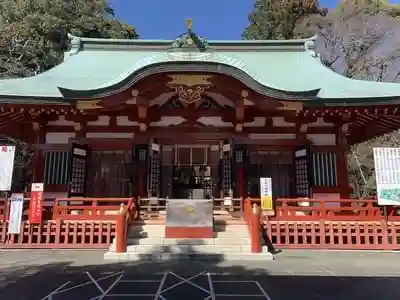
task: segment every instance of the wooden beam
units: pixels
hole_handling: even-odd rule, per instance
[[[141,132],[139,126],[86,126],[86,132],[101,133],[111,132],[114,133],[134,133],[136,134]],[[268,126],[264,127],[243,127],[242,133],[274,133],[278,134],[297,133],[297,130],[295,126],[291,127],[277,127]],[[161,127],[155,127],[149,126],[148,131],[165,131],[171,134],[179,134],[184,133],[191,129],[187,127],[177,125],[179,126]],[[234,127],[222,127],[200,126],[194,131],[201,132],[234,132]],[[334,127],[308,127],[307,132],[309,134],[333,134],[337,131]],[[47,132],[74,132],[74,126],[58,126],[48,125],[46,129]]]

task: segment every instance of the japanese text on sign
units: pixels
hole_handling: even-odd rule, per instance
[[[24,194],[13,194],[11,195],[10,204],[10,212],[8,228],[7,234],[19,234],[21,229],[21,224],[23,212],[23,208]]]
[[[42,219],[43,197],[43,190],[44,186],[43,183],[33,183],[32,185],[31,192],[31,196],[29,214],[29,222],[32,223],[41,223]]]
[[[271,178],[260,178],[260,189],[261,205],[261,209],[264,210],[273,210],[272,191],[272,182]]]
[[[383,205],[400,205],[400,148],[374,148],[373,150],[376,180],[378,204]]]
[[[0,146],[0,191],[10,191],[11,189],[13,171],[14,167],[15,147],[16,146],[6,146],[2,145],[4,146]]]

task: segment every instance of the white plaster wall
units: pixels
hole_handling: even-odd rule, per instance
[[[253,122],[247,122],[242,125],[245,127],[264,127],[266,123],[266,118],[264,117],[255,117]]]
[[[134,133],[120,133],[106,132],[100,133],[102,132],[92,132],[86,134],[86,138],[106,138],[104,139],[111,138],[124,138],[131,139],[134,137]]]
[[[183,117],[175,116],[166,117],[162,116],[160,121],[156,122],[152,122],[151,121],[150,126],[157,127],[165,127],[174,125],[178,125],[184,122],[185,122],[186,119],[182,118]]]
[[[75,138],[76,134],[73,132],[64,132],[60,133],[54,132],[50,132],[52,133],[46,133],[45,141],[49,144],[68,144],[70,138]]]
[[[62,115],[61,117],[60,115],[56,121],[50,121],[46,124],[53,126],[73,126],[75,122],[66,120],[65,116]]]
[[[87,122],[87,125],[92,126],[108,126],[110,121],[110,117],[108,116],[99,116],[97,120],[95,121],[91,121]]]
[[[307,139],[309,139],[314,145],[321,146],[331,146],[336,145],[336,138],[335,134],[307,134]]]
[[[276,127],[293,127],[297,125],[294,123],[286,122],[283,117],[274,117],[272,118],[273,126]]]
[[[117,125],[120,126],[139,126],[139,123],[136,121],[130,121],[128,117],[129,116],[117,116],[116,121]]]
[[[322,117],[318,117],[316,122],[310,123],[309,122],[308,127],[334,127],[334,124],[332,123],[325,122]]]
[[[233,124],[230,122],[225,122],[221,119],[223,118],[218,116],[214,116],[212,117],[202,117],[197,120],[199,122],[207,126],[224,127],[233,127]]]
[[[283,140],[292,139],[296,139],[296,134],[292,134],[286,133],[288,134],[250,134],[248,135],[249,139],[258,140]]]

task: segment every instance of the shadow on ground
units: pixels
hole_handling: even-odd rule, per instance
[[[195,248],[189,246],[193,254],[186,259],[176,260],[153,261],[148,258],[158,257],[158,253],[170,251],[169,246],[151,249],[152,255],[147,254],[138,262],[121,262],[113,263],[100,261],[96,264],[70,260],[40,265],[33,264],[20,267],[11,266],[2,270],[2,281],[7,283],[0,292],[0,300],[80,300],[121,299],[202,300],[252,299],[285,300],[352,300],[356,299],[369,300],[382,299],[387,300],[398,299],[400,292],[400,277],[351,277],[304,275],[277,274],[268,269],[277,270],[276,265],[280,261],[262,262],[247,261],[224,262],[221,256],[216,254],[206,259],[195,259]]]

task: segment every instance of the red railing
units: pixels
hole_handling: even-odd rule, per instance
[[[277,199],[275,210],[275,216],[269,217],[266,227],[267,232],[275,245],[279,248],[338,249],[359,249],[400,250],[400,216],[397,216],[397,207],[387,207],[385,211],[377,205],[376,200],[347,200],[285,199]],[[8,208],[4,205],[0,207],[0,247],[7,248],[107,248],[117,234],[117,251],[124,252],[126,248],[126,235],[130,221],[138,217],[138,212],[136,208],[136,200],[131,198],[115,198],[111,199],[99,198],[81,198],[69,199],[56,199],[44,208],[44,221],[40,224],[29,224],[26,219],[29,201],[26,201],[26,206],[20,234],[7,235],[8,217]],[[260,204],[260,199],[245,199],[243,204],[244,210],[244,217],[249,227],[252,243],[252,251],[257,252],[261,251],[260,238],[260,217],[258,213],[258,207],[253,208],[253,204]]]
[[[354,249],[377,250],[400,250],[400,216],[397,216],[397,207],[378,207],[376,200],[343,199],[333,200],[299,199],[278,199],[275,204],[275,216],[269,217],[266,223],[265,228],[273,243],[279,248],[327,249]],[[251,203],[260,203],[260,199],[251,199]],[[268,217],[261,217],[264,221]]]
[[[4,221],[3,222],[8,220],[10,207],[9,206],[9,201],[6,200],[6,198],[0,198],[0,222]],[[43,219],[47,220],[51,220],[52,219],[53,209],[54,200],[50,200],[52,201],[44,201],[42,211],[43,209]],[[25,198],[24,204],[23,207],[23,212],[22,219],[23,221],[27,221],[29,217],[29,202],[30,198]]]
[[[45,220],[40,224],[29,224],[27,220],[22,221],[20,234],[7,234],[8,222],[8,218],[4,217],[6,221],[0,221],[0,248],[108,248],[117,232],[125,231],[125,238],[120,239],[119,243],[126,243],[126,234],[129,222],[138,217],[138,212],[135,199],[131,198],[117,199],[119,198],[107,199],[85,198],[79,199],[56,199],[53,206],[53,215],[52,220]],[[84,201],[83,205],[77,205],[76,201]],[[7,212],[3,215],[7,216]],[[123,218],[124,222],[120,222]],[[75,205],[68,205],[71,203]]]
[[[52,220],[60,220],[100,221],[115,220],[121,206],[131,207],[134,202],[133,198],[63,198],[57,198],[54,202]],[[80,202],[84,204],[76,204]]]
[[[400,221],[400,215],[397,215],[397,207],[386,207],[387,216],[385,213],[385,208],[377,205],[377,200],[365,199],[366,200],[354,199],[322,200],[312,199],[294,198],[292,199],[277,199],[275,202],[275,216],[271,217],[270,220],[299,221],[318,221],[322,219],[324,220],[339,221],[379,221],[383,220],[390,221]],[[260,204],[260,199],[252,198],[252,203]]]
[[[347,221],[328,221],[322,220],[318,222],[306,221],[273,221],[267,222],[266,229],[273,243],[279,248],[321,249],[370,250],[400,250],[400,224],[393,222],[379,222],[363,221],[359,222]]]

